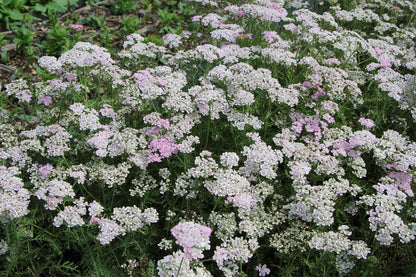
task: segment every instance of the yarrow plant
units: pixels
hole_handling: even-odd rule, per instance
[[[5,275],[44,276],[97,276],[348,276],[415,275],[416,205],[414,196],[416,173],[416,26],[414,1],[315,1],[257,0],[233,4],[222,1],[194,1],[185,4],[201,13],[191,19],[189,30],[165,35],[159,46],[138,34],[129,35],[118,53],[87,42],[77,42],[73,48],[58,57],[44,56],[37,62],[45,73],[39,82],[20,79],[1,86],[0,134],[0,272]],[[80,32],[83,25],[71,25],[73,31]]]
[[[71,24],[70,28],[77,31],[82,31],[84,28],[84,26],[79,24]]]

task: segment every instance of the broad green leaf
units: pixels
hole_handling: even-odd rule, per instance
[[[30,20],[33,21],[37,22],[35,21],[40,21],[43,20],[39,18],[34,16],[30,16]]]
[[[7,7],[11,5],[13,1],[14,0],[3,0],[5,1],[1,1],[3,2],[1,3],[3,7]]]
[[[78,1],[79,0],[53,0],[45,5],[46,8],[51,11],[60,13],[64,13],[67,11],[68,7],[68,3],[73,6],[77,5]]]
[[[29,122],[31,118],[29,115],[21,114],[19,114],[15,116],[17,118],[21,120]]]
[[[23,20],[23,14],[18,10],[12,10],[8,9],[4,11],[9,15],[9,18],[16,21],[20,21]]]
[[[17,8],[22,7],[25,3],[26,5],[27,0],[14,0],[14,4],[15,8]]]
[[[41,13],[45,13],[47,10],[47,8],[45,6],[38,3],[36,3],[36,4],[33,8],[33,10]]]
[[[66,0],[53,0],[45,5],[46,8],[51,11],[60,13],[64,13],[67,11],[67,7],[68,1]]]

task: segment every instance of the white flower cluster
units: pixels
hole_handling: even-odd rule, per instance
[[[218,119],[220,115],[220,112],[223,113],[229,110],[229,105],[226,99],[225,94],[223,90],[214,86],[214,85],[207,84],[204,86],[195,86],[189,89],[187,93],[192,96],[200,114],[204,116],[210,116],[211,119]]]
[[[118,222],[124,228],[126,232],[135,231],[141,228],[146,224],[151,223],[156,223],[158,220],[158,215],[157,211],[153,208],[146,208],[143,212],[135,206],[128,207],[114,208],[113,212],[112,219]]]
[[[109,188],[113,187],[115,185],[121,185],[125,184],[127,176],[128,176],[131,165],[126,162],[121,163],[117,166],[105,164],[102,160],[96,160],[92,164],[89,172],[91,180],[100,181],[102,180]]]
[[[5,255],[3,254],[7,253],[8,249],[8,245],[6,241],[3,238],[0,242],[0,255]]]
[[[266,3],[250,4],[245,4],[241,5],[238,9],[242,11],[246,14],[250,16],[251,18],[255,18],[261,21],[270,22],[278,22],[283,21],[287,19],[288,12],[282,7],[272,1],[263,1]]]
[[[71,197],[71,198],[75,197],[75,193],[71,184],[65,181],[57,179],[53,179],[53,180],[45,182],[38,184],[37,190],[33,194],[39,199],[46,201],[45,208],[51,210],[55,210],[58,206],[58,205],[62,203],[65,197]]]
[[[230,168],[238,166],[239,158],[237,154],[233,152],[226,152],[222,154],[221,154],[220,158],[222,166]]]
[[[370,250],[364,241],[353,241],[348,238],[352,233],[347,225],[343,225],[338,227],[338,232],[328,231],[330,232],[317,232],[314,234],[309,242],[309,246],[318,250],[323,250],[329,252],[333,252],[339,254],[344,253],[349,255],[354,256],[358,259],[365,259],[370,252]]]
[[[54,124],[55,125],[43,126],[38,126],[34,129],[29,131],[24,131],[20,134],[29,139],[21,142],[22,146],[25,145],[24,149],[27,151],[29,150],[38,152],[46,157],[50,157],[63,156],[65,152],[70,150],[70,147],[68,145],[72,136],[62,126]],[[44,136],[47,139],[43,139]]]
[[[189,260],[184,257],[184,253],[181,251],[177,251],[170,255],[169,255],[158,261],[157,265],[158,275],[162,277],[170,277],[177,276],[192,277],[196,276],[205,277],[212,277],[212,274],[201,264],[197,264],[193,263],[192,266]]]
[[[16,97],[19,101],[26,102],[30,102],[32,95],[31,91],[30,91],[26,80],[20,79],[19,79],[10,83],[5,86],[7,94],[8,95],[12,95]]]
[[[276,171],[277,167],[283,160],[283,155],[281,151],[272,149],[271,147],[261,140],[261,138],[258,133],[248,133],[247,136],[251,138],[255,142],[249,146],[245,146],[242,153],[247,158],[244,162],[244,166],[239,168],[239,172],[245,176],[250,179],[255,179],[257,174],[270,179],[274,179],[277,175]]]
[[[221,246],[217,246],[213,257],[214,260],[217,264],[220,270],[223,272],[224,276],[230,277],[236,275],[239,269],[238,263],[240,262],[247,263],[249,259],[253,256],[254,251],[259,247],[257,240],[246,240],[241,237],[235,237],[221,244]]]
[[[214,180],[212,181],[205,181],[204,185],[211,194],[219,196],[227,196],[231,195],[231,196],[239,194],[249,189],[250,185],[249,181],[245,177],[241,176],[238,172],[232,169],[222,170],[224,169],[220,169],[213,174]]]
[[[392,244],[394,239],[393,235],[397,235],[402,243],[407,243],[415,239],[416,233],[416,224],[414,223],[406,224],[398,214],[400,213],[406,200],[406,194],[398,190],[397,186],[391,184],[392,180],[389,178],[383,178],[379,184],[374,186],[377,191],[376,195],[365,195],[361,197],[361,201],[358,201],[358,204],[362,203],[371,207],[372,207],[367,213],[369,216],[370,229],[376,233],[376,239],[383,245],[388,245]]]
[[[331,226],[334,222],[333,213],[335,209],[336,200],[343,194],[350,193],[355,196],[361,191],[360,187],[349,184],[348,180],[344,179],[337,180],[332,178],[323,182],[322,186],[317,185],[313,186],[305,184],[305,185],[295,187],[296,193],[296,201],[291,202],[287,207],[289,210],[289,218],[295,216],[299,216],[306,221],[313,221],[316,225]]]
[[[68,227],[80,226],[84,225],[84,221],[82,217],[80,217],[86,215],[87,211],[86,206],[87,208],[88,202],[87,204],[84,200],[82,196],[81,198],[74,202],[75,206],[66,206],[65,205],[64,210],[60,211],[54,219],[53,224],[56,227],[60,227],[63,223],[65,221]]]
[[[236,128],[239,130],[244,130],[246,127],[246,125],[251,126],[253,129],[258,130],[262,127],[263,123],[257,116],[254,116],[248,113],[242,113],[232,110],[231,111],[226,113],[227,120]]]
[[[182,37],[176,34],[166,34],[163,38],[163,42],[164,46],[166,46],[172,49],[180,46],[182,43],[181,41]]]
[[[0,166],[0,202],[2,203],[0,209],[0,221],[3,222],[16,218],[18,218],[27,215],[29,212],[28,208],[29,204],[30,192],[24,188],[24,184],[22,179],[18,177],[21,173],[17,167],[10,167]]]
[[[148,208],[142,211],[135,206],[128,206],[126,207],[114,208],[112,218],[113,219],[103,218],[95,219],[98,223],[100,231],[99,235],[97,237],[101,244],[108,244],[118,236],[122,236],[131,231],[135,231],[141,228],[146,224],[155,223],[159,220],[157,211],[153,208]]]
[[[211,212],[209,219],[210,222],[218,228],[215,231],[215,236],[219,239],[223,241],[226,241],[232,238],[237,230],[237,222],[235,216],[236,215],[232,212],[227,214],[219,214],[215,212]]]
[[[313,235],[313,231],[308,230],[308,226],[304,223],[299,222],[295,221],[290,221],[290,226],[286,228],[280,232],[277,232],[272,235],[270,239],[270,245],[274,248],[279,252],[288,255],[293,251],[300,251],[302,252],[307,250],[307,243]]]

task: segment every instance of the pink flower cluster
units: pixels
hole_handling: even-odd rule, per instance
[[[362,118],[361,118],[358,120],[361,125],[365,127],[370,129],[374,127],[375,125],[374,121],[370,119]]]
[[[48,163],[47,164],[39,168],[38,171],[41,175],[41,179],[45,179],[51,172],[52,174],[53,168],[54,170],[53,166]]]
[[[328,124],[324,121],[315,118],[310,116],[305,116],[305,117],[300,113],[294,113],[290,115],[290,116],[293,122],[292,125],[291,129],[297,133],[301,133],[304,127],[305,131],[309,133],[314,133],[314,135],[317,141],[319,141],[322,137],[322,131],[327,131],[328,129]]]
[[[251,33],[244,33],[240,34],[236,37],[239,39],[245,39],[247,38],[251,40],[253,39],[253,34]]]
[[[190,260],[199,259],[203,258],[202,251],[210,248],[209,242],[209,238],[212,231],[209,227],[191,222],[182,222],[173,227],[171,230],[172,235],[176,238],[176,243],[184,248],[184,255]]]
[[[318,90],[310,97],[314,100],[317,101],[320,97],[329,96],[331,98],[332,98],[332,94],[328,92],[326,92],[319,86],[315,86],[309,81],[304,81],[302,84],[304,87],[315,88]]]
[[[148,161],[149,163],[154,162],[161,162],[163,158],[166,158],[172,156],[172,154],[176,154],[178,151],[178,145],[165,138],[154,138],[147,147],[153,152],[148,156]]]
[[[42,97],[38,99],[37,104],[43,104],[45,106],[49,106],[53,102],[51,97],[49,96],[44,96],[46,97]]]
[[[77,31],[82,31],[84,28],[84,26],[79,24],[71,24],[70,28]]]
[[[270,272],[271,272],[269,268],[268,269],[266,264],[262,264],[264,265],[259,265],[256,267],[256,271],[257,269],[259,273],[259,276],[263,277],[270,274]]]
[[[412,176],[412,175],[404,173],[405,172],[397,172],[393,171],[388,173],[388,176],[396,180],[395,185],[410,196],[414,196],[414,194],[411,187],[413,177]]]
[[[160,132],[160,128],[162,128],[166,129],[166,130],[170,128],[170,123],[169,119],[159,119],[157,123],[156,124],[157,127],[153,126],[148,132],[148,134],[158,134]]]

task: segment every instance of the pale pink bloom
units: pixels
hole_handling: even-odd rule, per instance
[[[197,22],[201,21],[202,17],[201,15],[196,15],[198,16],[193,16],[192,18],[192,22]]]
[[[265,39],[268,43],[272,43],[275,39],[280,39],[280,36],[274,31],[266,31],[262,32],[262,33]]]
[[[104,219],[100,217],[91,217],[90,222],[89,220],[89,224],[91,224],[95,222],[99,223]]]
[[[178,150],[178,146],[174,143],[165,138],[154,138],[150,143],[148,147],[151,149],[153,153],[159,156],[162,158],[170,157],[172,154],[176,154]]]
[[[319,86],[318,85],[318,89],[315,94],[310,97],[314,100],[317,100],[319,97],[324,96],[326,95],[325,91]]]
[[[147,133],[148,134],[155,134],[159,133],[160,129],[156,127],[153,126]]]
[[[43,179],[47,177],[53,170],[53,166],[48,163],[48,164],[45,165],[39,168],[38,171],[41,175],[41,179]]]
[[[305,87],[310,87],[308,88],[314,87],[310,81],[305,81],[301,84]]]
[[[259,272],[259,276],[263,277],[270,274],[270,272],[271,272],[269,268],[268,269],[266,264],[263,265],[258,265],[256,268],[256,270],[260,271]]]
[[[151,153],[150,155],[149,153],[148,159],[148,163],[157,162],[162,162],[162,160],[161,156],[157,153]]]
[[[322,116],[324,120],[325,120],[329,123],[335,123],[335,119],[329,114],[327,113]]]
[[[390,61],[386,60],[382,60],[381,62],[380,60],[380,65],[385,68],[387,67],[391,67],[392,66]]]
[[[388,169],[397,169],[397,164],[387,164],[386,167]]]
[[[384,51],[384,50],[377,47],[375,48],[374,49],[374,50],[376,54],[377,55],[381,55]]]
[[[252,38],[253,40],[253,35],[250,33],[246,33],[248,34],[239,34],[237,37],[237,38],[242,39],[243,39],[247,38],[251,40]]]
[[[414,194],[411,188],[412,179],[412,175],[404,173],[405,172],[390,172],[388,173],[389,177],[390,177],[396,180],[398,188],[399,188],[405,192],[410,196],[414,196]]]
[[[176,243],[184,248],[184,254],[186,258],[190,260],[194,260],[203,258],[203,250],[209,249],[209,238],[212,231],[209,227],[191,222],[182,222],[173,227],[171,230],[172,235],[176,238]]]
[[[359,123],[365,127],[369,128],[373,128],[375,125],[374,121],[370,119],[362,118],[361,118],[357,121],[359,121]]]
[[[243,193],[235,196],[228,196],[224,203],[228,203],[233,204],[234,208],[235,207],[241,208],[245,210],[250,210],[253,202],[254,202],[253,196],[247,193]]]
[[[227,250],[221,247],[217,246],[216,245],[216,250],[214,251],[213,260],[216,261],[217,265],[222,266],[225,260],[226,262],[229,259]]]
[[[50,96],[46,96],[44,97],[40,97],[42,98],[38,99],[37,104],[44,104],[42,105],[48,106],[53,102],[51,97]]]
[[[238,12],[237,10],[236,16],[239,17],[243,17],[245,15],[244,11],[240,10]]]
[[[339,64],[339,60],[336,58],[330,58],[326,60],[326,63],[329,65],[335,64],[337,65]]]
[[[25,92],[23,92],[22,95],[22,100],[28,103],[29,103],[32,97],[32,95]]]
[[[275,10],[281,12],[283,12],[283,9],[279,6],[270,6],[270,9]]]
[[[162,128],[168,129],[170,128],[170,124],[169,119],[161,119],[157,122],[157,126],[161,128],[164,127]]]
[[[79,24],[71,24],[70,28],[77,31],[82,31],[84,28],[84,26]]]

